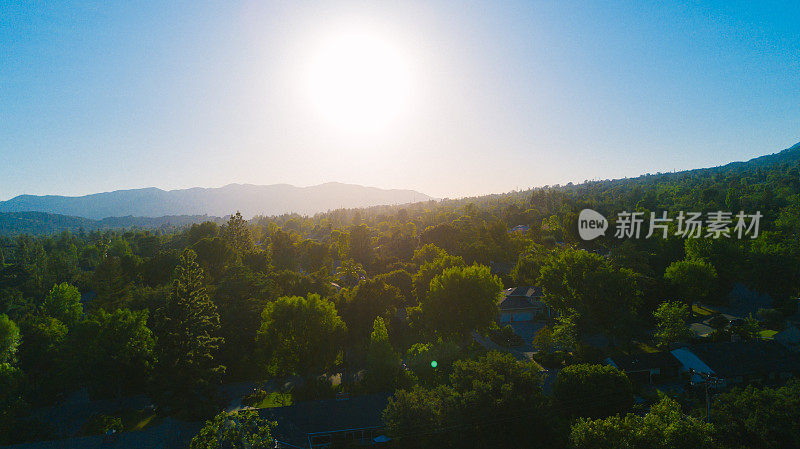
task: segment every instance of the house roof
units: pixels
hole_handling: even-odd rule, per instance
[[[531,287],[516,287],[506,290],[506,296],[510,296],[525,297],[530,299],[535,297],[539,297],[543,295],[541,287],[529,286]]]
[[[274,430],[273,435],[278,441],[299,447],[308,447],[308,435],[312,433],[330,432],[383,426],[382,417],[382,412],[386,405],[390,394],[376,394],[355,397],[344,400],[330,399],[315,401],[303,401],[290,406],[262,409],[258,410],[260,417],[277,422],[277,426]]]
[[[657,369],[679,368],[681,364],[670,352],[656,352],[654,353],[643,353],[624,356],[610,357],[609,360],[618,368],[623,371],[629,372]]]
[[[774,341],[744,341],[740,342],[719,342],[692,346],[687,348],[718,375],[724,377],[734,377],[752,375],[760,375],[775,372],[800,371],[800,356],[788,350],[780,344]]]
[[[540,287],[516,287],[504,290],[504,295],[501,299],[499,305],[500,310],[510,310],[535,308],[538,306],[532,302],[538,299],[542,296],[542,291]]]

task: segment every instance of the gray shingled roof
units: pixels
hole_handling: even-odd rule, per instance
[[[657,352],[655,353],[643,353],[624,356],[609,357],[620,370],[631,372],[654,369],[678,368],[682,365],[670,352]]]

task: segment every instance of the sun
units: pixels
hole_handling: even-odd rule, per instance
[[[326,38],[311,57],[307,73],[307,89],[314,111],[339,130],[355,133],[369,133],[385,129],[406,111],[411,90],[411,76],[408,58],[398,46],[375,31],[347,31]]]

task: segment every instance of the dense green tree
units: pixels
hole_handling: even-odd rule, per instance
[[[414,294],[417,300],[417,303],[421,303],[425,298],[429,290],[431,281],[442,273],[446,269],[454,267],[461,267],[465,266],[463,259],[459,257],[450,256],[445,254],[444,256],[438,257],[432,261],[422,264],[417,272],[412,277],[412,281],[414,290]]]
[[[262,322],[257,334],[257,348],[261,352],[267,373],[276,376],[296,374],[307,377],[319,374],[332,367],[341,351],[346,331],[346,326],[337,313],[334,304],[315,294],[309,294],[308,298],[298,297],[282,297],[266,305],[261,315]]]
[[[366,272],[361,264],[351,259],[346,259],[341,262],[336,274],[338,282],[343,286],[350,287],[357,285],[360,281],[366,277]]]
[[[54,279],[47,271],[47,254],[42,241],[37,240],[27,235],[19,237],[16,242],[15,253],[14,258],[15,262],[8,273],[14,282],[14,287],[18,287],[26,297],[41,297],[53,283],[49,282]]]
[[[434,245],[450,253],[454,253],[458,248],[458,232],[451,223],[438,223],[438,224],[425,228],[423,232],[420,235],[420,241],[423,245],[430,244]]]
[[[446,382],[452,370],[452,366],[461,354],[460,348],[453,342],[440,340],[433,343],[416,343],[409,348],[406,355],[405,360],[407,366],[413,373],[422,385],[428,386],[432,386]]]
[[[550,326],[542,326],[535,334],[531,344],[533,348],[541,354],[548,354],[555,349],[555,343],[553,337],[553,332]]]
[[[214,301],[218,308],[221,320],[221,326],[220,333],[225,340],[219,355],[220,361],[227,366],[226,374],[233,377],[252,376],[259,372],[254,358],[255,348],[255,336],[261,323],[260,315],[269,299],[275,296],[275,287],[273,282],[268,276],[254,271],[244,266],[233,266],[226,270],[217,287],[214,296]]]
[[[219,232],[219,227],[216,223],[209,221],[192,224],[186,231],[187,245],[192,246],[204,239],[212,239],[218,236]]]
[[[654,336],[658,341],[669,349],[671,344],[688,340],[692,335],[687,323],[690,317],[690,310],[688,305],[679,301],[667,301],[662,303],[654,313],[654,316],[657,320],[657,328]]]
[[[153,353],[155,342],[152,332],[147,326],[148,312],[119,309],[111,313],[101,311],[87,320],[82,326],[86,327],[80,341],[74,341],[73,345],[79,348],[79,360],[83,379],[95,393],[100,395],[121,397],[125,395],[143,391],[154,361]]]
[[[230,217],[228,221],[223,227],[221,231],[221,235],[223,239],[235,256],[240,258],[254,250],[254,245],[248,224],[243,218],[240,212],[238,211]]]
[[[668,266],[663,277],[675,288],[676,297],[690,305],[699,302],[715,302],[713,296],[717,278],[717,274],[715,269],[711,264],[704,260],[700,259],[691,259],[674,262]]]
[[[276,446],[270,429],[275,425],[258,416],[257,410],[240,410],[235,412],[221,412],[212,419],[207,421],[197,435],[193,437],[189,445],[190,449],[270,449]]]
[[[713,426],[692,417],[684,415],[678,403],[666,396],[660,402],[652,406],[646,415],[628,414],[624,416],[613,416],[602,419],[579,419],[572,427],[570,437],[571,447],[576,449],[712,449]]]
[[[731,333],[735,334],[742,340],[754,340],[760,338],[760,334],[761,328],[757,319],[756,319],[751,315],[739,321],[736,321],[731,324],[730,329]]]
[[[129,255],[124,257],[115,257],[113,256],[105,257],[93,273],[92,278],[92,286],[97,295],[96,299],[89,304],[93,310],[101,308],[107,311],[112,311],[118,308],[126,306],[134,281],[131,275],[135,267],[131,266],[136,263],[136,259]]]
[[[556,415],[548,410],[549,402],[541,392],[541,378],[538,372],[538,367],[531,363],[518,362],[511,355],[492,352],[478,359],[457,361],[450,377],[450,385],[428,389],[417,387],[411,390],[398,390],[390,400],[383,414],[388,432],[401,447],[536,447],[559,447],[561,426]]]
[[[546,258],[546,254],[541,246],[533,245],[521,254],[520,254],[514,266],[511,271],[511,277],[517,286],[533,286],[538,284],[538,280],[540,273],[540,269]]]
[[[204,272],[208,274],[209,278],[215,280],[219,279],[232,256],[232,250],[226,242],[221,237],[215,237],[211,238],[204,238],[196,242],[191,248],[197,253],[197,262],[203,268]]]
[[[65,344],[67,339],[68,327],[56,318],[37,316],[21,322],[22,341],[25,343],[20,346],[18,354],[20,367],[26,374],[36,390],[35,399],[44,401],[67,388],[71,387],[76,373],[65,370]]]
[[[800,382],[794,380],[785,386],[774,388],[749,386],[743,389],[736,389],[716,396],[711,409],[711,417],[716,429],[715,435],[722,447],[732,449],[746,448],[761,449],[772,449],[800,447]]]
[[[349,248],[348,253],[351,258],[363,266],[368,267],[372,265],[375,256],[374,249],[372,242],[372,231],[366,224],[361,224],[350,228],[349,237]]]
[[[390,261],[398,262],[403,261],[408,261],[412,258],[416,242],[416,235],[417,231],[414,223],[408,223],[403,225],[392,226],[387,237],[384,233],[380,241],[379,252],[378,257],[385,262]]]
[[[6,314],[0,314],[0,363],[14,362],[20,342],[20,331],[18,326]]]
[[[685,246],[686,260],[704,261],[714,268],[713,282],[707,287],[710,289],[709,300],[724,301],[736,282],[743,281],[743,272],[757,268],[753,262],[760,262],[748,257],[744,251],[744,246],[735,238],[707,238],[685,239]],[[777,260],[779,256],[771,258]],[[764,292],[771,292],[769,289]],[[784,274],[788,277],[789,273]]]
[[[396,447],[419,449],[434,447],[453,447],[451,433],[442,431],[453,425],[458,407],[458,395],[449,387],[441,385],[432,389],[417,387],[407,390],[403,389],[397,390],[389,400],[387,405],[383,412],[383,420],[385,424],[387,433],[393,438]],[[469,425],[457,427],[464,427],[469,429]]]
[[[365,342],[369,336],[375,317],[381,317],[385,323],[389,323],[402,303],[402,298],[398,289],[379,280],[374,279],[362,280],[354,289],[343,291],[337,300],[337,309],[347,326],[350,342],[356,344]]]
[[[542,380],[538,364],[518,361],[510,354],[495,352],[490,352],[475,360],[460,360],[455,362],[450,379],[450,385],[461,398],[458,417],[462,423],[473,423],[472,431],[465,434],[461,446],[474,443],[479,447],[509,447],[513,446],[528,447],[539,445],[546,447],[556,444],[560,439],[557,417],[549,411],[549,401],[542,393],[541,386]]]
[[[273,296],[300,296],[312,293],[318,294],[321,296],[330,296],[333,286],[330,278],[321,273],[313,273],[309,275],[304,275],[295,271],[283,270],[284,271],[272,272],[269,276],[276,290]]]
[[[329,247],[323,243],[309,239],[305,239],[297,245],[296,251],[298,255],[300,265],[302,269],[308,272],[315,272],[325,268],[329,269],[332,261],[329,252]]]
[[[158,403],[179,414],[190,416],[201,416],[213,409],[216,390],[226,369],[216,361],[215,357],[223,341],[219,334],[220,327],[217,309],[206,292],[202,270],[196,261],[196,255],[192,250],[186,250],[181,257],[181,261],[175,271],[175,276],[170,293],[165,302],[157,311],[154,317],[154,333],[157,339],[155,351],[157,361],[153,375],[153,392]]]
[[[578,324],[579,317],[574,311],[558,316],[552,330],[552,340],[555,347],[560,350],[571,352],[577,350],[580,341],[579,339]]]
[[[270,255],[272,262],[276,268],[284,270],[292,270],[296,268],[298,261],[297,252],[291,234],[279,228],[275,228],[270,235]]]
[[[56,318],[68,326],[73,326],[82,319],[84,312],[80,293],[77,288],[66,283],[55,285],[45,297],[42,304],[42,314],[49,317]]]
[[[614,367],[605,365],[576,364],[568,366],[559,371],[553,386],[554,397],[562,409],[570,415],[594,418],[599,418],[625,412],[630,409],[633,404],[633,392],[631,384],[626,375]]]
[[[32,299],[23,297],[22,293],[19,289],[11,287],[0,287],[0,313],[7,314],[12,319],[18,321],[25,317],[27,315],[33,314],[35,310],[35,305]]]
[[[158,288],[170,283],[173,274],[180,260],[181,252],[177,249],[167,249],[169,250],[160,251],[153,257],[143,262],[140,267],[140,271],[143,284],[152,288]],[[119,297],[124,298],[126,295],[134,293],[135,289],[131,289],[126,279],[112,277],[99,287],[109,290],[108,295],[112,297]],[[207,264],[207,261],[201,261],[198,256],[198,263]],[[208,264],[209,269],[214,269],[212,264]],[[202,251],[202,245],[198,245],[200,250]],[[212,276],[216,273],[211,272]]]
[[[467,267],[457,267],[449,268],[431,281],[429,290],[421,306],[424,319],[429,326],[442,336],[455,338],[459,341],[466,341],[470,339],[472,330],[484,330],[493,323],[498,313],[497,301],[503,286],[498,277],[492,275],[486,266],[475,265]]]
[[[399,291],[403,299],[403,303],[408,306],[416,305],[413,290],[413,283],[411,274],[407,271],[403,269],[398,269],[376,276],[375,280],[383,282],[390,286],[396,287]]]
[[[611,336],[627,336],[631,331],[634,310],[639,300],[639,292],[636,275],[629,269],[617,269],[610,265],[606,259],[596,254],[582,250],[567,249],[560,252],[551,253],[545,261],[540,270],[540,285],[544,288],[545,299],[549,304],[564,313],[573,308],[580,316],[583,329],[588,325],[597,327]]]
[[[412,257],[412,262],[418,266],[422,266],[426,263],[432,262],[437,259],[446,256],[447,254],[444,250],[432,244],[426,244],[416,249]]]
[[[399,356],[389,342],[389,338],[388,331],[381,317],[376,317],[374,321],[373,328],[370,338],[366,361],[367,367],[367,374],[366,381],[369,388],[374,391],[383,391],[391,389],[398,381],[400,366],[400,360]]]

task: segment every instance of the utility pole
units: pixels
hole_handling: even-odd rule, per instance
[[[702,378],[705,388],[706,410],[706,422],[710,424],[710,391],[709,391],[711,387],[716,387],[720,380],[718,377],[710,373],[700,372],[693,369],[689,369],[690,377],[690,383],[694,385],[693,375],[696,375]]]

